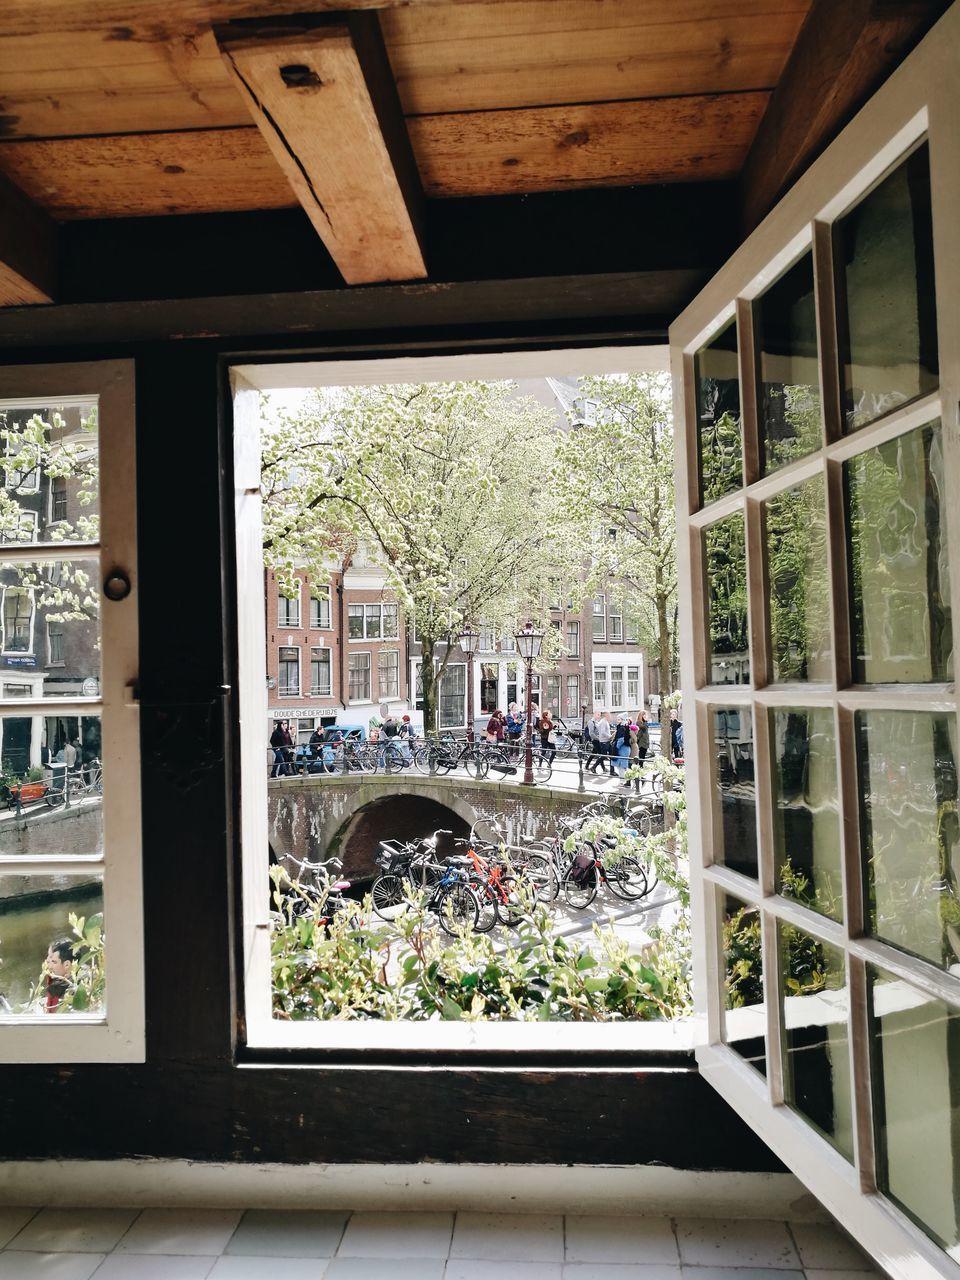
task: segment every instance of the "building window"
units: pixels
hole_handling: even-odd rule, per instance
[[[453,728],[465,725],[466,718],[465,705],[466,683],[465,664],[456,664],[448,667],[440,678],[438,690],[438,724],[440,728]]]
[[[51,524],[67,520],[67,489],[66,480],[61,477],[55,477],[51,482]]]
[[[488,626],[481,626],[479,629],[478,650],[482,652],[495,652],[496,648],[496,634],[494,629]]]
[[[64,665],[63,641],[64,635],[61,622],[47,622],[48,646],[48,665]]]
[[[11,513],[0,530],[0,542],[7,543],[23,542],[29,543],[37,540],[38,516],[36,512],[21,511]]]
[[[315,727],[315,717],[300,717],[297,722],[296,740],[299,745],[308,745]]]
[[[545,680],[546,694],[546,701],[542,710],[548,710],[560,716],[562,712],[560,701],[560,692],[561,678],[556,675],[548,675]]]
[[[311,648],[311,687],[310,691],[312,696],[329,697],[332,693],[332,654],[330,649],[319,647]]]
[[[626,612],[625,639],[626,643],[635,645],[639,643],[639,626],[638,619],[635,613],[631,612]]]
[[[507,708],[513,703],[517,702],[517,663],[511,662],[506,665],[506,698]]]
[[[500,646],[501,653],[507,654],[516,652],[516,645],[513,633],[506,632],[501,635]]]
[[[382,614],[382,636],[386,639],[399,639],[399,624],[398,605],[394,603],[386,603],[381,606]]]
[[[326,630],[331,628],[330,593],[329,587],[315,588],[315,593],[310,596],[310,628],[317,630]]]
[[[640,671],[639,667],[627,667],[627,704],[632,708],[639,708],[641,704],[640,679]]]
[[[593,628],[592,632],[594,640],[606,641],[606,600],[604,595],[600,595],[593,601],[593,620],[592,624]]]
[[[281,696],[300,696],[300,652],[298,647],[281,647],[279,651],[279,692]]]
[[[364,639],[364,606],[352,604],[348,606],[348,635],[349,639]]]
[[[619,666],[610,667],[611,693],[611,707],[623,707],[623,668]]]
[[[350,653],[349,658],[349,686],[348,697],[351,702],[369,702],[371,698],[371,657],[369,653]]]
[[[6,587],[3,593],[3,651],[7,653],[26,653],[32,651],[32,625],[34,609],[33,591],[28,588]]]
[[[352,604],[348,606],[348,635],[350,639],[395,639],[399,637],[398,605],[394,604]]]
[[[13,447],[13,442],[8,440],[6,454],[8,460],[5,469],[5,487],[19,495],[39,492],[40,470],[39,466],[23,469],[16,467],[15,461],[21,452],[20,448]]]
[[[600,709],[604,707],[606,703],[606,681],[607,671],[606,667],[597,667],[593,673],[593,698],[595,709]]]
[[[609,616],[609,640],[613,642],[621,642],[623,638],[623,618],[621,613],[615,613],[611,612]]]
[[[578,657],[580,653],[580,625],[579,621],[568,621],[566,631],[566,645],[569,657]]]
[[[399,697],[399,650],[382,650],[379,655],[378,665],[379,677],[379,699],[395,699]]]
[[[482,663],[480,670],[480,713],[489,715],[497,709],[498,699],[499,665],[495,663]]]
[[[577,718],[581,714],[580,691],[580,680],[578,675],[566,675],[566,697],[564,714],[568,718]]]
[[[381,637],[381,606],[376,604],[369,604],[364,606],[365,624],[365,638],[378,639]]]
[[[300,596],[298,588],[297,596],[292,599],[287,598],[282,592],[278,592],[278,629],[298,629],[300,625]]]

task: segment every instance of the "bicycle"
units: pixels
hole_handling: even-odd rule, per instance
[[[99,758],[94,758],[75,772],[67,771],[54,775],[43,797],[50,808],[57,809],[82,800],[87,797],[103,796],[102,766]]]
[[[297,879],[292,878],[286,868],[282,868],[287,883],[283,887],[279,881],[275,884],[274,897],[279,913],[287,923],[313,915],[318,916],[318,923],[328,929],[334,916],[357,904],[343,896],[351,886],[351,881],[342,879],[333,880],[330,876],[330,868],[340,869],[343,863],[337,858],[316,862],[297,858],[291,854],[286,859],[297,866]],[[359,915],[355,913],[352,922],[353,926],[359,928],[362,922]],[[306,871],[313,879],[304,882],[303,876]]]
[[[468,859],[451,858],[446,866],[438,863],[429,863],[421,868],[437,878],[428,887],[429,895],[425,904],[426,910],[436,915],[442,930],[454,936],[463,931],[475,929],[480,918],[481,904],[477,894],[471,885],[466,866]],[[387,871],[377,878],[371,888],[371,902],[374,910],[383,920],[392,921],[410,904],[406,887],[416,888],[412,881],[396,872]]]

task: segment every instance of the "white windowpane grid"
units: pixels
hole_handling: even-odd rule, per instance
[[[379,676],[379,698],[384,699],[394,699],[399,697],[399,665],[400,657],[399,650],[381,650],[378,660]]]
[[[316,647],[311,649],[311,687],[310,691],[312,696],[330,697],[332,693],[332,650],[325,648]]]
[[[316,630],[326,630],[331,628],[330,593],[329,588],[318,588],[310,598],[310,628]]]
[[[288,598],[281,590],[278,594],[278,629],[298,629],[300,625],[300,599],[299,594],[292,599]]]
[[[350,653],[349,658],[349,664],[348,668],[349,682],[348,696],[350,701],[371,701],[371,655],[367,653]]]

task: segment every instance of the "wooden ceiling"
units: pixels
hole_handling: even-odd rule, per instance
[[[12,229],[0,223],[0,262],[12,263],[6,282],[0,266],[0,302],[47,301],[49,273],[23,272],[22,242],[48,244],[51,225],[72,220],[269,210],[303,205],[348,283],[425,278],[418,207],[424,199],[501,196],[599,187],[731,180],[741,174],[812,5],[848,12],[848,22],[860,22],[876,0],[558,0],[419,0],[395,6],[384,0],[71,0],[6,0],[0,11],[0,167]],[[936,8],[935,0],[908,0],[900,9]]]

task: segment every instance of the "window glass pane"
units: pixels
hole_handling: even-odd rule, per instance
[[[754,878],[758,876],[754,755],[751,711],[744,707],[714,711],[715,748],[713,755],[714,824],[717,860],[734,870]]]
[[[870,969],[871,1015],[878,1183],[881,1189],[956,1259],[960,1242],[957,1207],[960,1202],[960,1100],[957,1089],[960,1078],[960,1011],[879,969]]]
[[[710,684],[749,683],[748,625],[745,536],[743,514],[736,513],[705,530],[703,535],[708,592],[710,664]]]
[[[698,352],[695,358],[695,380],[697,408],[701,503],[706,504],[741,486],[743,481],[742,460],[742,435],[736,322],[732,320],[713,340]]]
[[[581,711],[580,704],[580,688],[579,675],[567,675],[566,680],[566,701],[564,714],[568,717],[578,717]]]
[[[909,711],[873,711],[856,713],[860,781],[862,841],[866,870],[868,928],[877,937],[945,968],[960,963],[960,841],[957,818],[956,724],[953,716]]]
[[[843,920],[840,829],[838,805],[837,754],[833,712],[829,709],[784,708],[769,711],[774,811],[774,857],[780,892],[835,920]]]
[[[724,1041],[762,1074],[766,1076],[766,1020],[763,987],[760,916],[757,909],[728,896],[725,900],[721,932],[722,959],[724,967]]]
[[[929,149],[925,143],[834,226],[838,299],[838,335],[842,376],[843,407],[848,431],[859,428],[893,409],[937,388],[939,369],[930,195]]]
[[[822,477],[817,476],[780,494],[763,504],[770,594],[771,655],[774,681],[828,681],[832,678],[829,586],[826,541],[825,487]]]
[[[466,689],[465,666],[461,664],[448,667],[439,680],[438,723],[440,728],[461,727],[465,722],[465,697]]]
[[[599,709],[604,707],[606,702],[606,668],[595,668],[593,675],[593,695],[595,707]]]
[[[330,601],[329,588],[317,588],[318,594],[310,598],[310,609],[311,615],[310,624],[312,629],[330,629]]]
[[[7,856],[67,858],[75,856],[95,856],[103,853],[101,742],[100,716],[62,716],[50,712],[37,716],[0,716],[0,854]],[[4,936],[0,927],[0,957]],[[3,988],[3,973],[0,969],[0,992]]]
[[[370,701],[370,683],[371,663],[369,654],[350,654],[349,659],[349,699],[355,701],[361,700]]]
[[[369,638],[379,638],[381,633],[380,621],[381,623],[380,609],[380,605],[367,605],[365,608],[366,620],[366,636]]]
[[[299,629],[300,624],[300,600],[298,595],[291,600],[281,592],[278,596],[278,627]]]
[[[399,633],[398,628],[398,606],[394,604],[384,604],[382,607],[382,626],[384,638],[398,638]]]
[[[853,1161],[853,1127],[849,1061],[848,1024],[849,1002],[843,952],[794,927],[780,923],[778,928],[785,1099],[837,1148],[848,1160]]]
[[[2,652],[0,656],[0,699],[21,698],[99,696],[101,671],[98,568],[95,559],[18,564],[0,561],[0,595],[2,599]]]
[[[822,438],[817,336],[812,255],[808,252],[754,303],[754,324],[757,346],[757,361],[760,384],[760,439],[765,473],[820,448]]]
[[[348,605],[348,635],[350,639],[363,638],[364,634],[364,613],[362,605]]]
[[[93,869],[69,875],[0,875],[0,957],[3,961],[0,1012],[9,1015],[102,1015],[106,1013],[103,964],[102,873]]]
[[[329,696],[331,692],[331,650],[321,648],[314,648],[311,652],[311,694],[319,696]]]
[[[941,511],[946,496],[941,426],[933,423],[867,451],[844,464],[852,603],[854,680],[858,682],[907,682],[944,681],[953,678],[951,609],[947,541]]]
[[[98,541],[99,533],[98,423],[96,402],[40,408],[0,408],[0,446],[6,458],[6,466],[0,474],[0,541]]]

